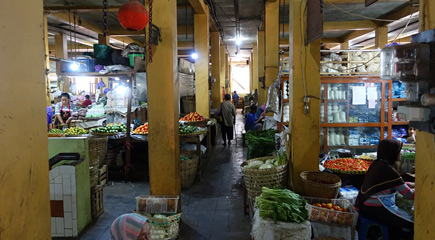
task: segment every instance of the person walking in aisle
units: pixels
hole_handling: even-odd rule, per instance
[[[239,103],[239,96],[236,91],[234,91],[233,98],[233,102],[235,106],[236,108]]]
[[[233,138],[233,128],[235,124],[236,114],[236,109],[234,105],[232,104],[231,100],[231,96],[230,94],[226,94],[224,100],[219,107],[218,111],[218,115],[222,116],[221,129],[223,141],[223,145],[226,146],[226,140],[228,137],[228,145],[231,145],[231,141]]]

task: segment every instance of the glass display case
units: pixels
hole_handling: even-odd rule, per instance
[[[326,153],[335,148],[360,149],[375,149],[380,141],[385,138],[392,138],[393,126],[400,124],[408,124],[405,122],[395,122],[393,116],[394,111],[393,106],[393,102],[404,100],[396,97],[398,91],[400,95],[400,89],[394,88],[392,80],[382,80],[378,77],[374,76],[357,77],[353,76],[323,76],[321,79],[321,93],[322,99],[320,112],[321,124],[321,138],[322,152]]]

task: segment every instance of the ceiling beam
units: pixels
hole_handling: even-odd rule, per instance
[[[325,4],[331,4],[329,3],[336,4],[364,4],[365,2],[365,0],[325,0]],[[404,2],[404,0],[380,0],[377,2]]]
[[[193,9],[195,14],[205,14],[206,12],[206,6],[203,0],[189,0],[189,2]]]
[[[321,43],[341,43],[341,42],[340,38],[321,38]]]
[[[99,6],[91,5],[93,6],[85,5],[77,5],[73,6],[45,6],[44,9],[45,11],[56,12],[61,12],[70,10],[76,12],[102,12],[103,6]],[[114,5],[110,6],[109,4],[108,9],[108,11],[118,11],[118,9],[122,6],[120,5]]]
[[[70,18],[69,14],[67,13],[49,13],[49,16],[54,19],[58,21],[63,23],[75,25],[79,32],[80,28],[87,29],[92,31],[98,34],[103,34],[103,32],[102,28],[79,18],[76,18],[75,21],[74,23],[70,23],[69,20],[70,20],[74,21],[74,18]],[[143,44],[141,43],[128,37],[111,37],[112,39],[122,43],[124,43],[128,44],[132,43]]]
[[[374,22],[370,20],[365,20],[361,21],[353,21],[333,22],[324,22],[323,26],[323,30],[325,31],[338,30],[364,30],[373,29],[377,28],[378,25]]]
[[[109,35],[112,37],[118,36],[116,37],[125,36],[139,36],[144,34],[144,32],[142,31],[129,31],[123,28],[109,28],[108,36]],[[193,25],[187,25],[187,31],[186,29],[186,25],[180,25],[178,26],[177,27],[177,34],[180,35],[189,34],[193,34]]]
[[[348,42],[349,41],[353,39],[361,36],[371,32],[375,30],[374,29],[372,30],[358,30],[351,33],[341,38],[340,37],[341,41],[340,43]]]

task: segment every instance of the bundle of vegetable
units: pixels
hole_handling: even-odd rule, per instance
[[[52,129],[47,133],[54,134],[63,134],[64,132],[62,130],[58,129]]]
[[[70,127],[72,128],[67,128],[64,132],[66,136],[71,136],[83,134],[87,134],[88,132],[88,131],[80,127]]]
[[[245,136],[247,148],[248,148],[247,153],[248,160],[249,159],[261,157],[272,155],[272,153],[276,150],[275,147],[275,136],[276,130],[275,130],[269,129],[271,130],[259,131],[248,131]]]
[[[138,134],[148,134],[148,123],[145,123],[134,130],[133,133]]]
[[[196,112],[192,112],[188,114],[182,118],[180,118],[180,121],[187,121],[192,122],[201,121],[205,121],[205,118]]]
[[[282,165],[286,164],[286,156],[284,151],[280,151],[279,153],[278,151],[275,157],[276,158],[272,158],[265,161],[264,162],[260,160],[256,160],[249,162],[250,163],[242,168],[259,169],[267,169],[276,167]]]
[[[256,198],[255,202],[255,206],[259,209],[259,213],[262,218],[272,218],[275,222],[279,221],[286,222],[293,222],[300,223],[305,221],[308,217],[308,212],[305,207],[307,202],[297,194],[287,189],[271,189],[264,187],[262,189],[262,194]]]

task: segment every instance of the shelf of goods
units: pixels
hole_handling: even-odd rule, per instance
[[[282,98],[282,106],[281,123],[284,125],[288,125],[290,113],[289,114],[290,108],[289,103],[290,105],[289,98],[289,77],[287,76],[281,76],[281,80]]]
[[[380,59],[380,50],[339,50],[335,51],[329,50],[321,50],[320,74],[324,76],[348,76],[371,75],[379,75]]]
[[[320,137],[321,149],[326,154],[330,149],[339,148],[360,149],[359,151],[366,149],[376,149],[379,142],[385,138],[391,138],[395,125],[408,125],[407,121],[393,121],[393,103],[405,100],[396,97],[393,93],[393,81],[389,80],[382,80],[378,77],[374,76],[323,76],[321,79],[321,106],[320,111],[321,125]]]

